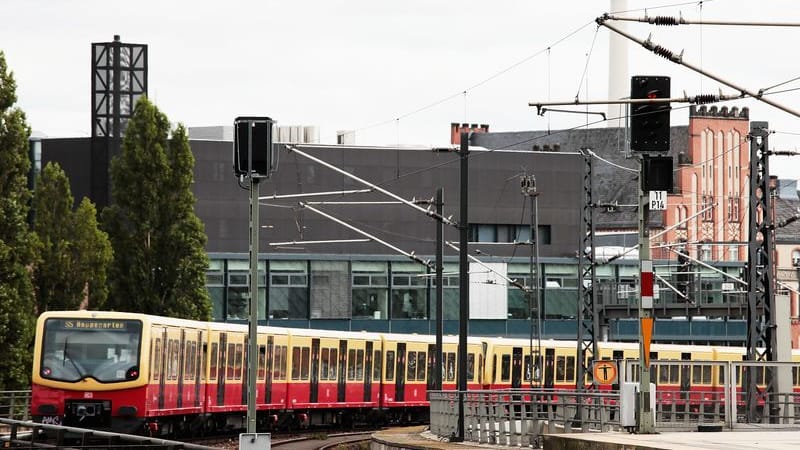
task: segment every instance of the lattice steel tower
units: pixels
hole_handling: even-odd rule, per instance
[[[147,45],[122,43],[119,36],[115,34],[113,42],[92,43],[92,110],[91,121],[92,151],[91,190],[93,198],[99,207],[107,205],[110,200],[109,167],[112,157],[119,153],[121,140],[128,122],[133,113],[135,105],[139,98],[147,94],[148,73],[147,52]]]

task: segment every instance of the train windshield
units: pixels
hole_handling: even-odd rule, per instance
[[[93,378],[100,382],[116,382],[129,381],[139,377],[139,360],[142,329],[142,322],[135,320],[101,319],[53,319],[45,321],[40,375],[44,378],[61,381],[73,382],[89,377]]]

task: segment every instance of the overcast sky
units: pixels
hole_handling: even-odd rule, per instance
[[[336,130],[356,130],[357,144],[447,144],[450,122],[487,123],[492,131],[540,130],[578,127],[597,120],[598,116],[556,113],[538,117],[528,101],[608,98],[608,28],[596,26],[594,19],[609,11],[609,2],[588,0],[532,1],[334,0],[248,1],[153,1],[1,0],[0,46],[16,78],[19,101],[33,129],[53,138],[90,135],[91,42],[110,42],[117,33],[124,42],[149,45],[149,95],[172,121],[191,126],[230,125],[238,115],[269,115],[283,125],[318,125],[322,143],[334,143]],[[686,61],[736,85],[756,92],[800,77],[799,53],[800,28],[695,26],[661,27],[631,23],[628,32],[644,40],[652,32],[652,41],[682,54]],[[800,6],[796,1],[708,0],[700,2],[629,0],[627,16],[664,15],[693,19],[771,22],[800,21]],[[657,56],[632,43],[629,47],[629,75],[655,74],[672,76],[672,96],[720,92],[721,84]],[[726,106],[750,107],[750,119],[770,122],[770,147],[786,151],[800,148],[800,118],[752,99],[725,102]],[[772,174],[800,179],[800,156],[770,159]],[[793,90],[768,97],[794,110],[800,110],[800,91]],[[672,124],[687,124],[689,110],[673,104]],[[765,91],[800,89],[800,79]],[[738,93],[722,86],[724,94]]]

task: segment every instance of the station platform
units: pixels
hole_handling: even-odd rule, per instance
[[[747,431],[696,432],[666,432],[658,434],[641,435],[618,432],[551,434],[543,435],[544,449],[549,450],[735,450],[757,449],[786,450],[800,448],[800,431],[792,430],[764,430],[752,429]],[[411,449],[415,450],[436,449],[467,449],[472,448],[497,449],[510,447],[469,442],[453,443],[441,440],[429,432],[425,426],[418,426],[378,432],[372,435],[371,450],[388,450]]]

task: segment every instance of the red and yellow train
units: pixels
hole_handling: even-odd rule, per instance
[[[427,391],[434,386],[435,343],[434,336],[398,334],[259,327],[257,380],[248,380],[248,326],[235,324],[191,321],[131,313],[76,311],[44,313],[38,320],[34,356],[31,412],[38,422],[142,434],[194,434],[201,431],[243,427],[247,406],[248,386],[255,384],[259,429],[331,424],[425,421],[428,413]],[[576,382],[576,342],[541,340],[541,364],[537,364],[528,339],[469,338],[466,357],[468,390],[528,387],[574,389]],[[724,381],[716,366],[701,361],[741,360],[742,349],[700,346],[653,345],[651,359],[683,361],[680,366],[662,366],[653,377],[661,389],[678,391],[717,386]],[[442,388],[456,389],[457,359],[457,337],[447,336],[443,339]],[[638,344],[601,343],[599,359],[638,359]],[[796,367],[792,374],[795,390],[800,383]]]

